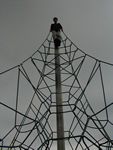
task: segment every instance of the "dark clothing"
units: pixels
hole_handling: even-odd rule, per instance
[[[55,39],[54,42],[56,48],[60,46],[61,42],[61,40],[57,39]]]
[[[51,24],[51,26],[50,31],[54,31],[59,32],[62,28],[61,24],[59,23],[53,23],[55,24]]]

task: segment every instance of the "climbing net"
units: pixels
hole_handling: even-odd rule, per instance
[[[0,88],[1,92],[0,99],[0,146],[1,150],[4,149],[19,150],[17,149],[24,150],[28,149],[31,150],[57,150],[57,140],[65,140],[65,149],[68,150],[106,150],[111,150],[113,147],[113,119],[112,115],[113,111],[113,96],[112,92],[113,86],[113,80],[111,80],[112,75],[113,71],[113,64],[108,63],[95,58],[87,54],[76,46],[66,35],[65,33],[62,33],[62,40],[61,45],[59,48],[60,67],[61,75],[62,97],[63,102],[62,103],[63,111],[62,111],[64,119],[64,137],[60,139],[57,138],[56,124],[56,107],[61,107],[56,105],[56,98],[55,75],[55,58],[57,57],[55,54],[54,43],[50,33],[49,34],[46,39],[43,43],[34,54],[25,60],[20,64],[0,73]]]

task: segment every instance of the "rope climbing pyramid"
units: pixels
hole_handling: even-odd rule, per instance
[[[113,111],[113,96],[112,92],[113,86],[113,81],[109,80],[112,76],[113,70],[113,64],[108,63],[95,58],[87,54],[76,46],[66,35],[65,33],[62,33],[62,37],[61,46],[58,48],[59,52],[57,55],[55,49],[53,40],[51,34],[49,33],[45,40],[36,52],[31,56],[25,60],[20,64],[12,68],[0,73],[1,96],[0,97],[0,119],[1,117],[0,126],[0,146],[1,150],[7,149],[10,150],[58,150],[58,141],[63,141],[65,146],[64,150],[109,150],[113,149],[113,119],[112,115]],[[58,116],[63,118],[63,136],[61,137],[58,136]],[[59,68],[61,79],[60,84],[61,88],[59,93],[56,89],[57,85],[56,78],[57,71],[55,70]],[[62,103],[58,105],[56,95],[60,95],[62,98]],[[55,64],[58,57],[60,64]],[[4,125],[8,119],[10,119],[7,125]],[[9,81],[10,85],[6,85]]]

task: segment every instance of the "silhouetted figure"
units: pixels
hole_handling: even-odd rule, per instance
[[[58,19],[59,18],[55,17],[53,19],[54,24],[51,24],[50,32],[52,32],[53,40],[54,40],[55,48],[58,48],[60,46],[61,42],[61,37],[60,32],[61,30],[63,33],[63,29],[60,23],[58,23]]]

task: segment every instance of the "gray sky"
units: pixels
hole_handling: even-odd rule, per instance
[[[69,0],[46,0],[48,1],[40,0],[0,0],[0,53],[0,72],[3,68],[4,71],[9,65],[9,67],[20,63],[24,59],[29,56],[33,53],[35,48],[38,48],[45,38],[49,31],[50,25],[54,16],[56,16],[59,18],[59,22],[63,25],[65,32],[80,49],[82,49],[87,53],[94,56],[109,62],[113,63],[112,57],[113,57],[113,17],[113,1],[111,0]]]
[[[63,25],[64,31],[73,42],[81,49],[85,52],[104,61],[109,61],[107,62],[113,63],[113,7],[113,0],[44,0],[0,0],[0,72],[1,72],[13,66],[20,64],[23,60],[31,55],[42,43],[45,39],[48,33],[50,28],[50,24],[52,23],[52,18],[55,16],[59,18],[59,22]],[[1,93],[6,99],[11,99],[6,103],[13,107],[15,106],[15,102],[14,104],[16,90],[13,81],[17,82],[16,70],[13,77],[12,71],[5,76],[1,78],[0,83],[4,83],[4,86],[0,87]],[[6,130],[8,122],[11,126],[11,121],[7,119],[9,116],[13,118],[8,110],[2,110],[0,117],[4,115],[3,121],[1,126],[4,127],[4,133]],[[7,96],[4,91],[5,89],[8,91]],[[10,82],[8,83],[6,82],[6,78]],[[109,71],[106,76],[109,77]],[[27,93],[26,89],[23,93]],[[92,91],[91,96],[94,94]],[[5,121],[5,126],[3,125]],[[30,96],[30,92],[28,96]]]

